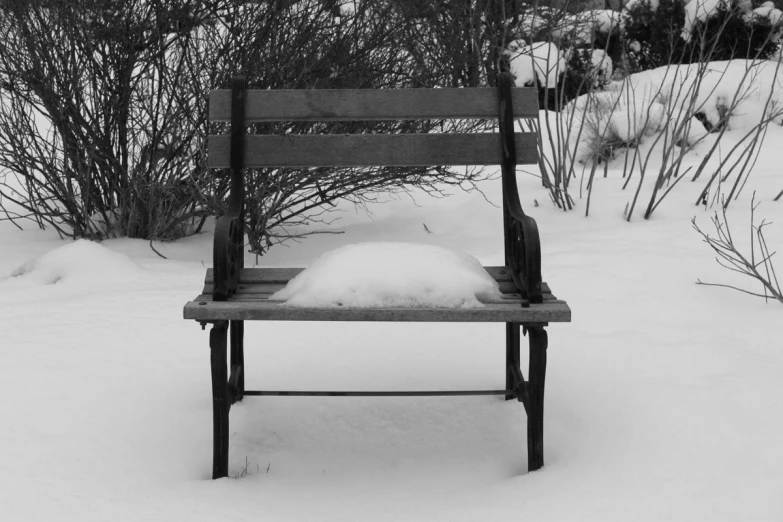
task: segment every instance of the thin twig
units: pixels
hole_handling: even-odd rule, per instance
[[[154,240],[150,239],[149,245],[152,250],[160,257],[164,259],[167,259],[167,257],[162,254],[157,250],[155,248],[153,245],[153,241]]]

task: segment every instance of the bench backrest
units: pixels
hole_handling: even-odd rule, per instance
[[[242,166],[251,168],[274,167],[496,165],[501,162],[502,146],[499,133],[432,134],[364,134],[248,135],[243,138]],[[244,123],[286,121],[327,121],[453,119],[497,119],[499,114],[499,93],[495,88],[463,88],[433,89],[420,88],[416,89],[276,90],[249,90],[244,92]],[[536,118],[538,114],[537,92],[530,88],[513,88],[512,93],[513,116],[520,118]],[[209,139],[208,167],[226,168],[231,166],[231,135],[211,135]],[[210,93],[209,118],[213,121],[232,121],[232,90],[215,90]],[[537,161],[536,135],[532,133],[515,133],[516,163],[531,164]]]
[[[537,137],[535,133],[515,132],[514,118],[538,118],[537,91],[531,88],[515,88],[512,76],[506,72],[498,75],[498,88],[322,90],[246,90],[244,77],[234,77],[231,90],[217,90],[210,93],[209,120],[231,122],[230,136],[208,136],[208,167],[232,169],[229,209],[216,223],[213,266],[215,271],[214,300],[226,300],[236,288],[243,263],[244,203],[244,168],[285,167],[437,166],[477,165],[502,165],[505,259],[517,286],[530,303],[542,303],[539,235],[535,220],[524,213],[519,201],[516,179],[516,164],[537,164]],[[497,119],[499,132],[481,133],[374,134],[324,134],[245,135],[247,124],[257,122],[412,120],[417,119],[437,120],[452,119]]]

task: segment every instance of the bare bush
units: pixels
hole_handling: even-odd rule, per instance
[[[727,269],[755,280],[762,285],[763,293],[752,292],[735,286],[723,284],[707,283],[697,280],[697,284],[722,287],[737,290],[767,300],[771,298],[776,300],[783,304],[783,293],[773,265],[771,261],[775,252],[771,252],[764,236],[764,228],[770,224],[764,219],[757,225],[755,219],[755,212],[759,204],[755,202],[755,192],[751,202],[750,237],[750,243],[749,252],[743,253],[734,242],[726,212],[726,205],[721,206],[720,214],[716,212],[712,219],[716,234],[716,238],[703,231],[697,226],[695,216],[691,222],[694,228],[717,255],[716,260],[718,264]]]
[[[51,225],[63,235],[73,237],[104,237],[114,235],[151,238],[175,238],[198,228],[208,212],[202,201],[206,182],[201,139],[204,133],[205,102],[188,87],[202,78],[204,63],[196,59],[200,53],[191,34],[212,21],[221,2],[208,0],[88,1],[73,3],[54,0],[10,0],[0,7],[0,75],[2,90],[0,109],[0,202],[7,218],[32,217],[42,226]],[[22,213],[9,213],[9,201],[22,209]]]
[[[257,89],[453,87],[475,85],[479,76],[486,79],[486,69],[476,70],[476,54],[460,54],[464,46],[474,47],[470,31],[475,17],[473,2],[455,2],[462,9],[427,12],[427,17],[413,16],[397,2],[347,2],[337,16],[333,5],[317,0],[302,0],[282,8],[271,3],[249,6],[232,6],[218,25],[205,29],[205,39],[224,51],[216,64],[213,85],[226,86],[232,74],[243,74],[249,79],[248,88]],[[361,207],[374,200],[379,192],[399,192],[416,188],[433,195],[441,195],[445,184],[469,189],[485,175],[481,169],[455,170],[443,167],[386,168],[261,169],[248,172],[245,178],[247,199],[245,211],[250,251],[260,255],[274,244],[290,239],[324,231],[316,227],[332,218],[329,212],[338,200],[347,200]],[[267,134],[348,133],[418,133],[481,130],[490,125],[482,121],[426,121],[264,123],[252,125],[251,132]],[[449,34],[445,24],[450,20],[462,20],[453,34],[467,38],[437,52],[427,45],[425,37],[411,37],[418,30],[445,38]],[[217,177],[214,189],[217,194],[225,194],[227,177]],[[214,133],[225,132],[225,125],[215,125]]]
[[[207,129],[205,96],[210,89],[227,87],[232,75],[246,75],[249,89],[452,87],[491,84],[499,67],[499,50],[504,42],[506,21],[513,16],[515,3],[502,0],[463,0],[435,4],[423,1],[291,0],[265,2],[222,0],[91,0],[74,4],[57,0],[13,0],[2,3],[0,24],[7,38],[0,42],[0,78],[3,88],[0,116],[0,205],[7,219],[32,218],[41,226],[53,226],[65,236],[105,237],[114,235],[166,239],[198,231],[205,217],[223,211],[229,178],[206,171],[204,136],[226,131],[219,123]],[[339,198],[364,206],[378,192],[420,189],[438,196],[443,183],[470,189],[483,175],[480,170],[455,171],[443,168],[374,169],[264,170],[247,173],[247,228],[251,251],[261,253],[277,242],[313,232],[299,225],[317,225]],[[256,124],[251,131],[276,134],[346,132],[443,132],[487,127],[487,122],[423,122]]]
[[[711,168],[717,159],[718,166],[706,182],[698,203],[703,204],[724,182],[733,184],[724,205],[736,199],[747,181],[769,126],[783,121],[783,111],[778,100],[780,62],[760,60],[774,44],[777,33],[768,27],[756,34],[752,28],[748,29],[755,53],[733,63],[746,65],[741,71],[711,65],[710,61],[725,57],[727,43],[743,23],[735,10],[720,15],[694,27],[687,43],[665,46],[669,55],[657,57],[670,65],[610,83],[598,84],[588,74],[576,90],[582,95],[569,103],[559,81],[547,79],[549,90],[562,101],[559,105],[544,106],[541,121],[523,123],[528,129],[539,132],[539,151],[542,180],[556,206],[565,210],[573,208],[572,181],[578,179],[581,169],[580,197],[586,197],[585,214],[589,214],[596,174],[608,175],[609,162],[620,157],[625,189],[634,181],[636,185],[624,216],[630,221],[636,210],[643,186],[651,185],[651,194],[644,208],[643,217],[648,220],[673,188],[692,170],[691,180],[696,182],[709,164]],[[616,20],[605,13],[599,18],[575,18],[564,11],[544,11],[544,22],[536,22],[537,10],[524,20],[523,28],[531,28],[538,37],[565,47],[579,41],[581,53],[593,52],[603,59],[612,54],[608,40],[595,37],[600,24],[606,32]],[[575,50],[567,48],[537,59],[547,63],[538,67],[564,77],[569,65],[563,65],[563,56],[574,56]],[[727,153],[721,145],[731,119],[739,115],[746,120],[743,133]],[[710,134],[710,146],[696,165],[688,166],[690,150],[705,139]],[[626,50],[616,68],[626,72],[634,68],[626,62],[635,51],[630,48],[639,42],[622,41]],[[756,119],[749,123],[748,112]],[[621,31],[621,39],[628,36]]]

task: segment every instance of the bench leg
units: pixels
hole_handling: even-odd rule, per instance
[[[544,400],[545,379],[548,341],[546,330],[541,326],[527,327],[529,339],[530,354],[529,365],[528,409],[527,413],[528,419],[528,471],[534,471],[540,469],[544,465],[543,430]]]
[[[242,401],[245,388],[244,353],[243,341],[244,335],[244,321],[231,320],[230,323],[230,364],[231,369],[229,381],[230,391],[232,402]]]
[[[518,369],[520,365],[520,323],[507,322],[506,325],[506,382],[505,389],[510,390],[515,388],[515,382],[513,372],[510,370],[512,365]],[[504,400],[511,400],[516,398],[515,395],[506,395]]]
[[[212,478],[216,479],[228,476],[229,411],[230,407],[227,379],[227,339],[228,321],[220,321],[213,325],[210,332],[211,368],[213,404],[213,474]]]

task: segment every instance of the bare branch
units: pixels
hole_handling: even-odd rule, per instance
[[[771,260],[774,253],[770,253],[762,230],[768,223],[764,221],[756,227],[755,222],[755,211],[758,206],[755,201],[755,192],[751,201],[751,238],[756,235],[756,241],[751,243],[751,251],[749,256],[742,254],[732,240],[725,206],[721,204],[721,215],[716,212],[712,220],[720,239],[716,240],[703,231],[697,226],[695,216],[692,221],[693,227],[720,258],[715,258],[720,266],[754,279],[762,284],[765,294],[760,294],[741,289],[730,285],[707,283],[697,280],[698,284],[731,288],[755,296],[767,298],[771,297],[783,303],[783,294],[773,266]],[[722,263],[720,257],[729,262],[732,266]],[[754,261],[759,256],[760,261]],[[759,272],[759,266],[764,269]]]

